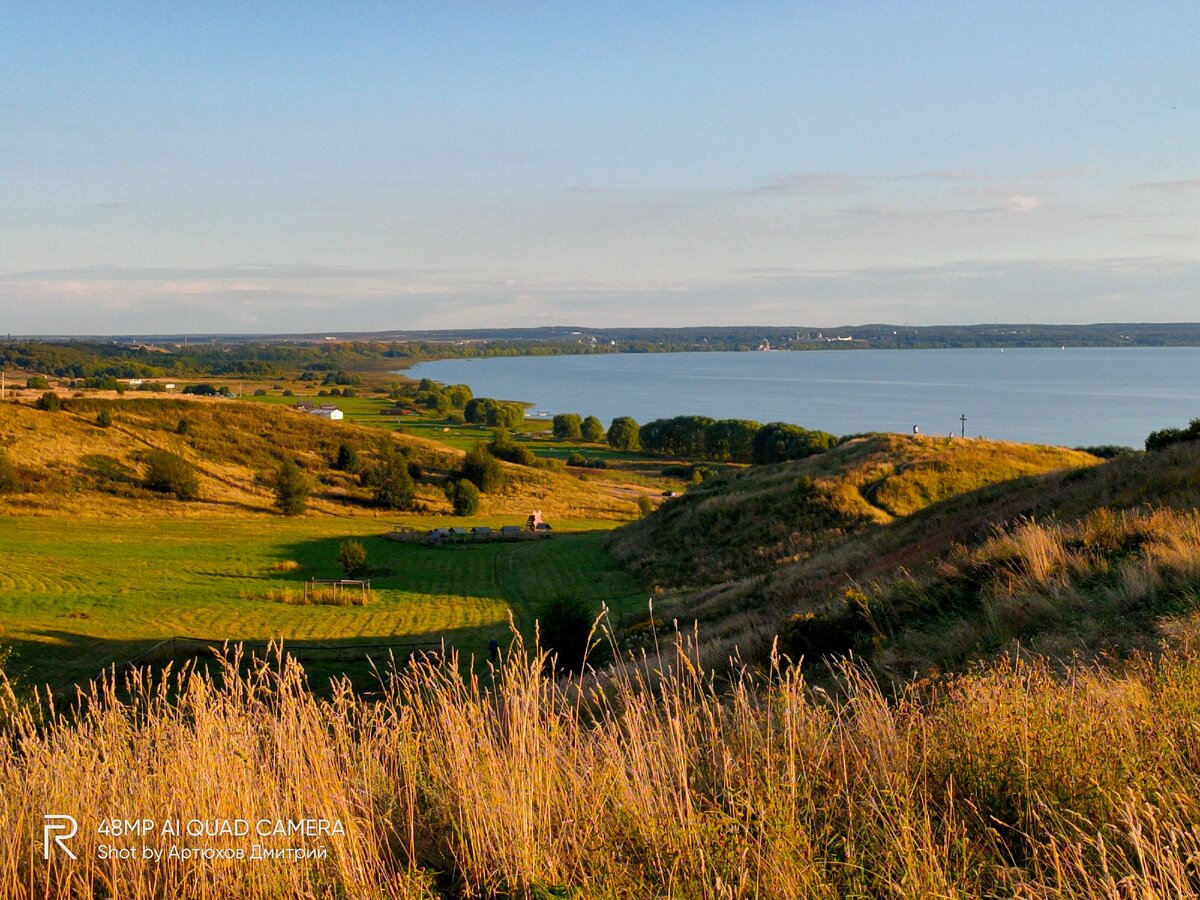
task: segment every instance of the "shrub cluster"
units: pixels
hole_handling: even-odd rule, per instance
[[[1145,446],[1147,451],[1160,450],[1177,443],[1200,440],[1200,418],[1192,419],[1187,428],[1167,428],[1152,432],[1146,439]]]
[[[449,480],[444,489],[447,498],[451,503],[456,516],[470,516],[478,513],[480,506],[480,491],[473,482],[464,478]]]
[[[490,398],[472,398],[465,405],[463,411],[464,419],[468,423],[513,429],[524,425],[525,411],[521,404],[494,400]]]
[[[166,450],[157,449],[151,451],[146,458],[146,471],[143,480],[144,487],[155,492],[174,494],[178,500],[195,500],[199,495],[199,478],[195,467],[185,459]]]
[[[466,454],[458,474],[461,478],[472,482],[481,492],[491,493],[500,489],[504,483],[504,474],[499,462],[482,443],[478,443]]]

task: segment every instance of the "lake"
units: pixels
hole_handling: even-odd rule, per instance
[[[574,412],[597,415],[607,425],[615,416],[630,415],[640,422],[683,414],[790,422],[843,435],[876,430],[911,433],[914,424],[924,433],[959,435],[964,414],[968,436],[1071,446],[1122,444],[1140,448],[1150,430],[1183,426],[1200,414],[1200,348],[1072,348],[1054,349],[660,353],[446,360],[421,364],[404,374],[469,385],[477,396],[532,402],[531,414]]]

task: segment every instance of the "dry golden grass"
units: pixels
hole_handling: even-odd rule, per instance
[[[269,481],[285,456],[296,459],[315,486],[309,501],[309,515],[370,515],[369,494],[352,475],[331,469],[341,442],[356,447],[369,462],[379,441],[395,441],[428,475],[417,484],[418,511],[447,517],[453,512],[439,481],[462,460],[463,452],[429,440],[349,423],[321,421],[283,407],[215,399],[178,397],[122,400],[71,399],[66,409],[51,413],[16,403],[0,403],[0,444],[17,469],[25,490],[0,495],[0,513],[56,515],[62,514],[220,516],[236,510],[275,513]],[[626,520],[637,516],[636,504],[614,487],[596,487],[559,473],[504,464],[509,480],[503,491],[483,496],[481,516],[526,515],[535,508],[556,519]],[[161,448],[189,460],[199,471],[199,501],[185,503],[145,491],[140,485],[146,453]],[[95,419],[100,409],[108,409],[114,422],[108,429],[97,426]],[[179,421],[186,420],[186,433],[179,433]]]
[[[292,588],[272,589],[259,593],[244,590],[239,593],[239,598],[245,600],[257,600],[303,606],[314,605],[341,606],[363,606],[375,602],[376,598],[375,592],[371,589],[361,590],[354,588],[338,588],[327,587],[312,589]]]
[[[705,585],[767,572],[805,560],[875,526],[887,524],[948,499],[1017,478],[1095,465],[1099,461],[1089,454],[1063,448],[988,441],[880,434],[852,440],[826,453],[795,462],[746,468],[709,480],[680,499],[664,505],[659,514],[637,522],[613,537],[613,553],[632,568],[670,585]]]
[[[934,579],[936,566],[959,545],[974,549],[997,534],[997,527],[1031,521],[1070,527],[1106,507],[1116,515],[1160,508],[1187,512],[1200,506],[1200,441],[1156,452],[1002,481],[954,496],[883,524],[821,530],[793,515],[781,466],[729,482],[728,495],[697,494],[690,506],[677,509],[675,522],[641,522],[622,530],[613,542],[617,550],[634,560],[660,551],[668,561],[681,555],[665,541],[667,525],[683,556],[717,567],[733,556],[710,547],[718,531],[705,534],[696,517],[715,503],[723,510],[746,565],[761,567],[756,540],[797,527],[787,539],[790,555],[776,555],[767,573],[719,580],[705,588],[669,592],[661,607],[668,619],[701,620],[706,630],[706,663],[717,666],[734,653],[746,659],[765,657],[774,636],[786,630],[790,615],[842,615],[845,590],[865,587],[877,600],[894,584],[914,579],[922,586]],[[1064,602],[1027,592],[997,606],[994,624],[964,616],[960,603],[977,610],[979,594],[954,591],[946,598],[919,586],[920,604],[897,603],[886,626],[886,676],[905,678],[930,666],[955,667],[972,658],[994,654],[1015,639],[1053,657],[1151,646],[1171,624],[1162,617],[1197,604],[1178,579],[1165,590],[1152,590],[1155,560],[1170,558],[1172,538],[1165,534],[1148,548],[1151,558],[1130,559],[1122,569],[1125,601],[1108,581],[1094,596],[1089,583],[1079,583],[1077,601]],[[837,649],[874,653],[879,649],[869,628]],[[873,458],[870,440],[844,450],[866,464]],[[972,455],[988,448],[988,442],[958,442]],[[1001,460],[1013,445],[992,445]],[[907,628],[909,636],[899,640],[894,632]],[[1092,575],[1107,578],[1107,568]],[[1179,531],[1186,543],[1190,529]]]
[[[451,666],[421,662],[385,682],[381,698],[371,703],[343,690],[328,702],[313,699],[293,663],[151,681],[136,675],[124,701],[108,685],[70,716],[5,702],[0,732],[0,895],[11,898],[568,896],[605,897],[1196,897],[1200,885],[1200,658],[1181,652],[1134,660],[1118,672],[1079,666],[1060,676],[1042,663],[1005,663],[964,676],[914,685],[892,703],[853,666],[841,666],[842,700],[810,690],[796,668],[715,679],[696,665],[695,648],[683,640],[664,651],[665,659],[580,682],[554,682],[516,647],[502,673],[485,685]],[[99,818],[340,818],[347,834],[305,844],[328,850],[324,859],[197,863],[96,860],[100,843],[129,844],[94,834]],[[75,862],[30,851],[47,812],[76,816]],[[242,847],[250,842],[184,839],[178,843]],[[162,846],[158,834],[132,843]]]

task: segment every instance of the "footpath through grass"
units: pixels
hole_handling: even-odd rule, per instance
[[[436,550],[385,540],[381,521],[268,518],[248,516],[219,521],[0,518],[0,545],[5,546],[5,565],[0,571],[0,642],[14,648],[9,669],[27,683],[66,688],[173,636],[258,641],[280,638],[295,649],[445,641],[466,654],[482,656],[491,637],[507,643],[509,611],[526,634],[545,604],[558,594],[576,594],[596,604],[607,603],[617,616],[638,608],[646,599],[638,584],[613,563],[602,546],[600,532],[561,534],[549,540],[471,545]],[[339,543],[356,536],[367,548],[374,571],[369,575],[376,597],[368,606],[301,606],[266,599],[268,592],[299,591],[304,580],[342,577],[336,561]],[[364,651],[306,664],[315,687],[344,670],[359,680],[370,678]],[[281,572],[276,565],[291,560],[300,568]],[[386,661],[387,650],[369,651]]]

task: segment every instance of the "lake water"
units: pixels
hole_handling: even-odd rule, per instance
[[[577,412],[596,415],[607,425],[615,416],[630,415],[640,422],[683,414],[791,422],[840,434],[874,431],[911,432],[915,424],[923,433],[959,435],[963,414],[969,436],[1070,446],[1121,444],[1140,448],[1150,430],[1182,426],[1200,415],[1200,348],[1070,348],[1056,349],[662,353],[448,360],[421,364],[405,374],[470,385],[476,395],[531,402],[535,413]]]

